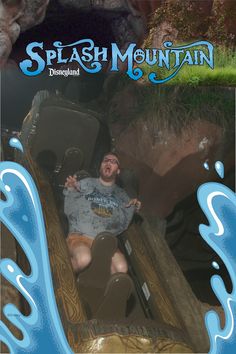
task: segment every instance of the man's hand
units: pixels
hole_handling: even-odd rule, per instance
[[[76,175],[72,175],[74,176],[68,176],[66,180],[65,185],[66,188],[71,190],[75,189],[79,191],[80,190],[80,186],[78,180],[77,182],[77,178]]]
[[[136,198],[134,198],[130,200],[129,203],[124,207],[128,207],[127,208],[133,205],[134,207],[135,205],[135,207],[138,212],[141,208],[141,202]]]

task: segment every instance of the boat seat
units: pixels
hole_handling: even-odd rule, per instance
[[[32,157],[49,177],[51,178],[54,173],[55,184],[64,185],[65,179],[69,174],[74,174],[74,172],[83,169],[89,171],[94,164],[94,159],[99,160],[103,156],[104,152],[109,150],[109,139],[104,138],[108,131],[101,122],[100,117],[96,112],[84,108],[79,105],[69,101],[62,97],[51,94],[45,91],[39,91],[35,96],[33,100],[31,110],[23,122],[20,139],[24,146],[29,150]],[[101,138],[103,138],[103,146],[100,147]]]
[[[127,310],[127,303],[130,297],[134,291],[134,287],[133,282],[129,275],[124,273],[116,273],[111,275],[107,284],[106,288],[99,306],[95,313],[94,317],[98,319],[113,320],[121,320],[126,318]]]
[[[129,275],[122,273],[116,273],[112,275],[110,274],[111,260],[117,248],[117,239],[111,234],[107,232],[99,233],[94,241],[91,249],[92,259],[91,263],[79,276],[78,281],[80,293],[86,307],[89,318],[115,319],[114,318],[120,319],[125,318],[127,302],[133,290],[133,283]]]
[[[84,156],[82,151],[77,147],[69,147],[65,152],[64,158],[63,158],[62,162],[61,167],[56,177],[57,185],[60,186],[64,186],[66,179],[69,175],[73,176],[76,172],[80,170],[83,165]]]

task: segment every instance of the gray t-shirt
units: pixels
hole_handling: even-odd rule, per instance
[[[115,184],[111,186],[105,186],[96,178],[86,178],[79,181],[80,191],[74,189],[72,190],[64,189],[65,200],[64,205],[64,211],[68,218],[69,224],[69,232],[76,232],[94,237],[99,233],[104,231],[108,231],[116,235],[121,233],[126,230],[133,216],[135,210],[134,206],[126,207],[125,206],[130,200],[126,192]]]

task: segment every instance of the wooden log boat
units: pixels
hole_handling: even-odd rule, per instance
[[[33,177],[38,189],[44,216],[52,275],[55,295],[61,319],[67,339],[73,351],[78,353],[83,352],[164,352],[172,353],[197,352],[206,352],[209,346],[208,339],[204,323],[202,305],[195,296],[192,291],[167,245],[163,236],[151,225],[146,216],[142,216],[142,221],[137,223],[133,222],[129,228],[120,238],[121,247],[126,255],[129,265],[129,273],[135,283],[135,293],[129,313],[123,319],[113,320],[90,318],[88,314],[79,290],[77,281],[73,273],[65,239],[66,233],[66,227],[62,222],[62,199],[60,195],[61,182],[65,152],[72,147],[82,156],[77,166],[70,166],[70,168],[88,170],[92,175],[98,167],[100,158],[109,148],[110,141],[107,128],[97,114],[57,97],[50,98],[46,93],[40,93],[35,99],[31,110],[23,124],[21,135],[21,140],[24,145],[24,154],[16,154],[16,160],[27,168]],[[22,268],[27,269],[27,263],[22,254],[18,261]],[[47,165],[49,153],[51,153],[51,163]],[[76,171],[66,171],[72,173]]]

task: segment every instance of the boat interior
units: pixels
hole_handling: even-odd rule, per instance
[[[88,176],[97,177],[102,156],[113,147],[108,128],[98,113],[88,110],[57,95],[51,95],[46,91],[39,91],[34,99],[31,110],[23,122],[20,139],[24,147],[24,154],[16,152],[15,159],[29,170],[37,185],[44,215],[54,290],[58,308],[67,339],[74,352],[180,352],[207,352],[209,344],[204,322],[204,306],[194,294],[171,251],[160,228],[155,228],[148,218],[140,213],[135,215],[129,228],[117,239],[107,233],[101,234],[96,239],[92,250],[93,258],[91,265],[78,277],[73,273],[66,243],[68,228],[67,220],[63,210],[63,189],[65,180],[68,175],[76,174],[79,180]],[[114,245],[117,241],[128,262],[129,268],[127,277],[120,277],[118,282],[110,274],[109,264],[114,250]],[[138,179],[132,172],[123,170],[118,182],[132,198],[138,194]],[[16,258],[19,265],[27,272],[29,264],[18,244],[18,249],[12,257]],[[27,313],[27,304],[19,297],[19,306]],[[117,282],[110,292],[107,286],[108,282]],[[108,250],[104,256],[104,247]],[[9,232],[4,228],[3,233]]]

